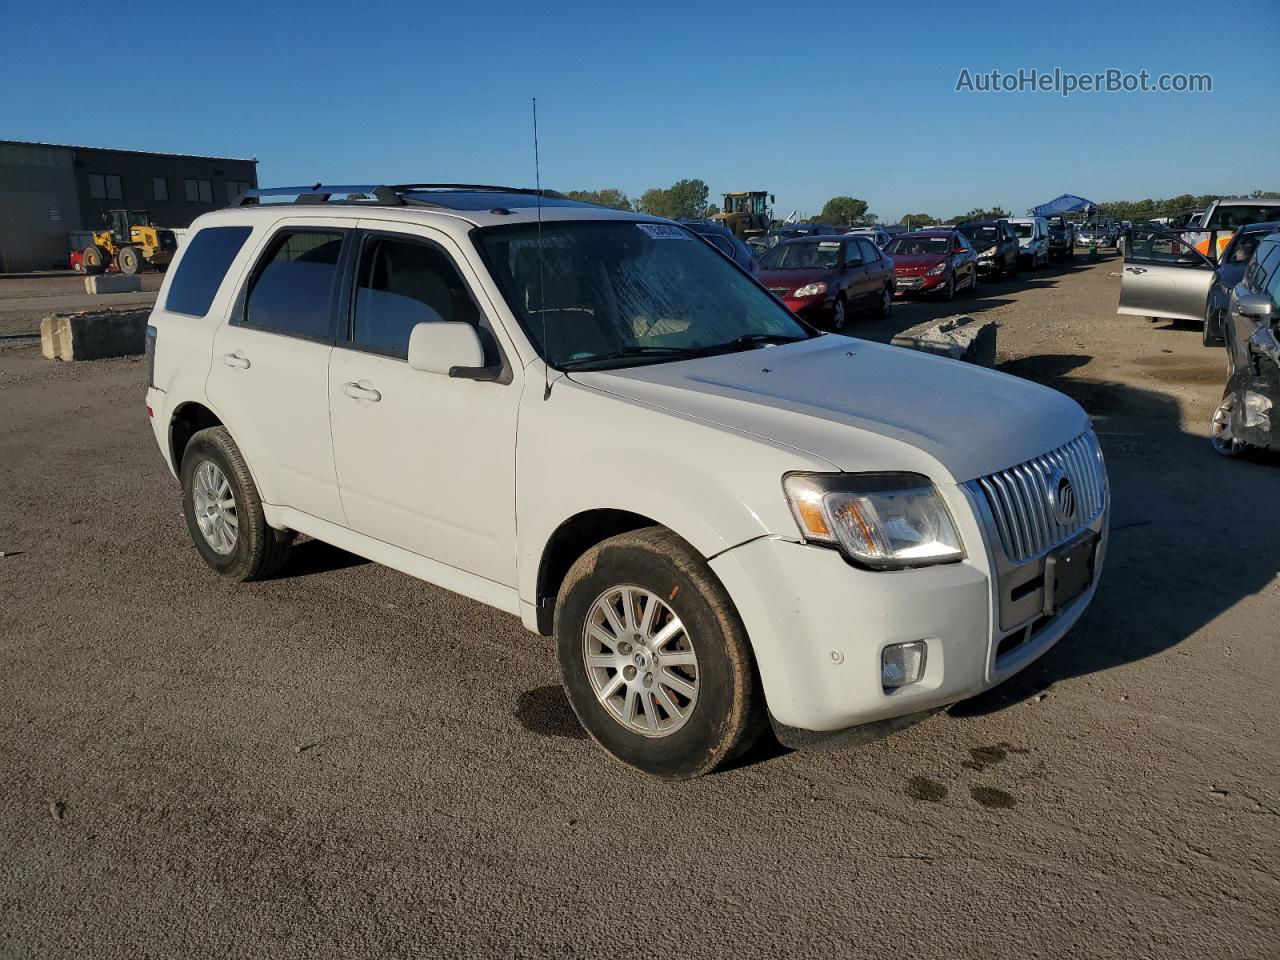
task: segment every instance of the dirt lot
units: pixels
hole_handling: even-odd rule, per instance
[[[858,332],[877,337],[958,308],[999,322],[1003,369],[1064,389],[1092,413],[1108,459],[1115,503],[1109,564],[1092,609],[1056,650],[1011,683],[884,741],[836,755],[760,749],[737,768],[693,784],[656,784],[612,762],[583,738],[559,690],[552,646],[522,631],[517,620],[316,543],[302,545],[282,578],[246,587],[220,583],[196,557],[143,413],[144,364],[131,359],[59,366],[40,359],[31,310],[0,311],[0,551],[0,639],[0,954],[7,957],[406,956],[881,957],[1274,957],[1280,954],[1280,700],[1275,625],[1280,618],[1277,463],[1221,461],[1204,440],[1225,364],[1192,330],[1115,315],[1118,263],[1104,260],[988,286],[954,306],[913,304]]]

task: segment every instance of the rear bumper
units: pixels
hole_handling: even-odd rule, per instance
[[[165,391],[149,386],[146,395],[146,404],[153,434],[160,449],[163,458],[171,473],[176,479],[178,475],[172,456],[172,447],[170,442],[169,427],[173,412],[169,409],[168,396]]]

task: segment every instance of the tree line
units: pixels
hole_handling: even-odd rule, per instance
[[[672,219],[700,219],[720,213],[718,205],[711,203],[708,184],[699,179],[683,179],[666,188],[651,188],[636,198],[629,198],[626,193],[615,188],[592,190],[569,190],[564,193],[570,199],[614,209],[632,211]],[[869,211],[867,201],[848,196],[836,196],[827,201],[820,214],[810,219],[815,222],[847,226],[870,226],[879,222],[877,216]]]
[[[708,185],[700,179],[683,179],[666,188],[650,188],[634,200],[616,188],[566,191],[566,196],[572,199],[614,209],[632,211],[672,219],[701,219],[720,212],[717,205],[710,202]],[[1190,208],[1205,207],[1221,195],[1197,195],[1185,194],[1170,198],[1103,202],[1097,206],[1098,215],[1105,218],[1138,222],[1163,217],[1173,217]],[[836,196],[827,201],[819,214],[809,219],[813,222],[851,227],[872,226],[881,222],[878,216],[869,210],[867,201],[849,196]],[[1015,215],[998,206],[994,208],[975,208],[945,220],[926,213],[905,213],[896,222],[916,227],[976,220],[1008,218]],[[1256,199],[1280,199],[1280,192],[1256,190],[1250,195]]]

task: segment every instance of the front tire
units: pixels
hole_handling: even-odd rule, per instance
[[[1214,451],[1225,457],[1232,458],[1240,456],[1248,449],[1247,444],[1235,435],[1233,425],[1233,414],[1239,395],[1233,391],[1227,393],[1214,413],[1211,423],[1210,441]]]
[[[220,575],[235,581],[246,581],[265,578],[277,572],[287,560],[294,535],[268,527],[264,517],[261,499],[243,456],[225,428],[219,426],[199,431],[191,439],[184,452],[181,469],[184,514],[195,547],[206,562]]]
[[[844,296],[841,294],[837,296],[834,304],[832,314],[832,328],[836,331],[841,331],[845,326],[847,319],[847,308]]]
[[[613,537],[588,550],[569,570],[556,603],[555,632],[564,688],[579,721],[596,742],[620,761],[661,779],[680,780],[703,776],[751,746],[763,728],[764,712],[746,632],[724,588],[706,564],[686,542],[662,527],[650,527]]]

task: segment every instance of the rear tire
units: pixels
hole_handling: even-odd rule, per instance
[[[261,499],[243,456],[225,428],[220,426],[201,430],[192,437],[184,452],[180,473],[183,492],[183,510],[194,545],[209,566],[222,576],[235,581],[248,581],[269,577],[283,566],[289,556],[294,534],[269,527],[264,518]]]
[[[876,319],[881,320],[887,319],[890,315],[892,310],[894,294],[892,286],[886,285],[883,290],[880,302],[876,309]]]
[[[615,536],[591,548],[572,566],[558,594],[554,628],[564,688],[576,715],[590,736],[615,758],[650,775],[667,780],[691,779],[708,773],[752,746],[765,726],[763,702],[745,630],[729,596],[705,562],[687,543],[666,528],[651,527]]]
[[[117,264],[121,273],[128,275],[135,275],[140,271],[142,260],[140,251],[135,246],[125,245],[118,250],[116,257]]]

